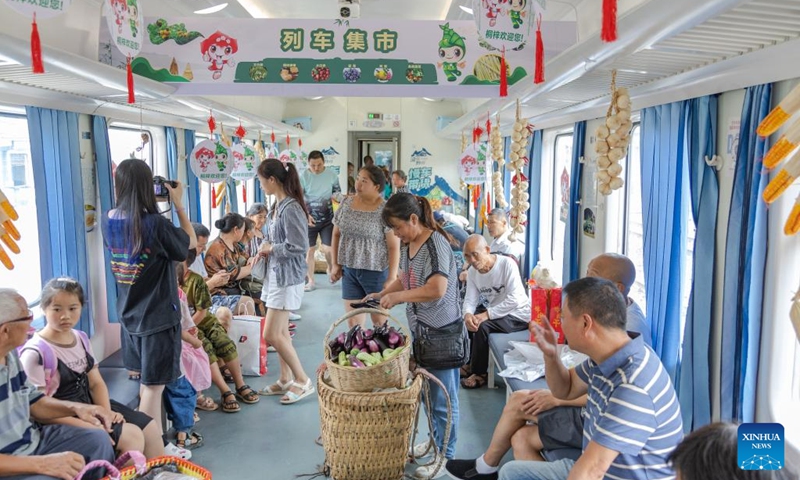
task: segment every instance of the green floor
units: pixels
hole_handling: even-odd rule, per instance
[[[257,405],[242,404],[241,412],[234,414],[198,411],[201,419],[196,428],[204,435],[204,446],[193,451],[193,461],[211,471],[215,480],[261,479],[292,480],[298,475],[315,473],[324,460],[323,449],[313,442],[320,434],[318,401],[316,396],[305,399],[297,404],[286,406],[279,404],[279,397],[263,397]],[[305,295],[294,343],[306,371],[311,375],[322,361],[322,341],[330,325],[343,313],[340,285],[331,286],[322,275],[316,275],[318,289]],[[501,412],[505,398],[504,384],[500,383],[500,389],[460,390],[460,425],[458,433],[457,458],[473,458],[481,454],[490,440],[493,428]],[[279,372],[276,353],[269,353],[269,373],[263,378],[250,377],[246,379],[254,389],[258,389],[276,380]],[[393,313],[398,320],[405,322],[404,306],[394,308]],[[414,471],[410,465],[407,472]]]

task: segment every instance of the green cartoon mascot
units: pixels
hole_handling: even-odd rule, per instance
[[[510,6],[509,13],[514,29],[518,29],[522,26],[523,22],[522,18],[526,15],[525,8],[526,8],[527,0],[510,0]]]
[[[449,23],[439,26],[443,31],[443,36],[439,44],[439,56],[442,61],[438,64],[443,70],[449,82],[455,81],[461,74],[460,68],[465,68],[466,63],[462,61],[465,56],[466,47],[464,38],[449,27]]]
[[[138,12],[138,7],[137,0],[127,0],[129,17],[129,21],[132,35],[134,38],[138,36],[139,21]]]

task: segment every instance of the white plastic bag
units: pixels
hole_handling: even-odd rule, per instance
[[[229,333],[229,337],[233,340],[236,345],[243,375],[248,376],[264,376],[267,372],[267,346],[262,334],[265,324],[265,318],[251,314],[240,314],[233,317]]]

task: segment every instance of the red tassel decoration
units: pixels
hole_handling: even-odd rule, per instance
[[[287,132],[286,138],[286,142],[287,148],[290,148],[291,146],[291,141],[289,133]]]
[[[541,14],[537,20],[536,42],[535,51],[535,69],[534,84],[540,84],[545,81],[544,72],[544,49],[541,30],[541,25],[542,19]]]
[[[603,0],[602,11],[602,20],[601,39],[605,42],[612,42],[617,40],[618,33],[617,30],[617,0]]]
[[[303,143],[301,138],[298,138],[298,147],[301,151],[302,149]]]
[[[214,186],[214,184],[211,184],[210,189],[211,193],[211,197],[212,209],[215,209],[216,207],[216,194]]]
[[[239,126],[234,132],[234,134],[241,139],[243,139],[247,133],[243,126],[242,127],[241,122]]]
[[[499,93],[500,97],[508,97],[508,85],[507,70],[505,56],[505,47],[503,49],[500,61],[500,87]]]
[[[486,130],[487,138],[491,138],[491,136],[492,126],[490,116],[489,118],[488,113],[487,111],[487,115]]]
[[[243,203],[247,204],[247,187],[246,183],[243,183],[243,193],[242,191],[243,199]]]
[[[475,137],[474,143],[476,143],[480,142],[480,140],[484,132],[482,128],[480,126],[476,126],[473,132],[474,139]]]
[[[131,58],[128,56],[126,68],[127,72],[127,78],[128,100],[128,104],[134,104],[135,102],[134,84],[134,80],[131,63]]]
[[[38,74],[45,73],[43,65],[41,47],[41,42],[36,21],[36,16],[34,12],[32,25],[31,38],[30,42],[31,46],[32,66],[33,73]]]
[[[210,133],[212,136],[216,128],[216,124],[215,120],[213,116],[213,113],[210,109],[210,115],[207,121],[209,128]]]
[[[273,145],[276,141],[276,137],[274,131],[275,130],[272,130],[271,135],[271,143],[273,143]]]

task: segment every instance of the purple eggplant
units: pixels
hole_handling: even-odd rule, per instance
[[[351,366],[355,367],[356,368],[364,368],[365,364],[354,355],[349,355],[348,358],[350,362]]]
[[[355,339],[356,333],[360,331],[360,325],[356,324],[349,331],[346,335],[345,341],[343,345],[345,351],[350,351],[355,345]]]
[[[371,340],[373,336],[374,332],[372,329],[368,329],[363,331],[363,336],[365,340]]]
[[[375,353],[380,351],[380,347],[378,343],[374,340],[373,341],[372,339],[367,342],[367,346],[370,352],[371,353]]]
[[[339,334],[336,339],[340,345],[344,345],[346,338],[346,332],[343,332]]]
[[[394,331],[390,331],[389,335],[388,336],[388,343],[391,348],[395,348],[399,346],[402,346],[402,338],[398,332]]]

